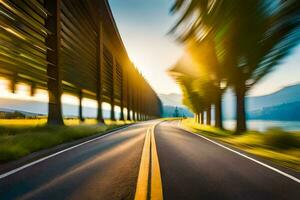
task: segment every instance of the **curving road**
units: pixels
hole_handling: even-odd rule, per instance
[[[140,164],[147,131],[153,124],[157,124],[157,120],[140,123],[113,133],[52,157],[8,176],[0,179],[0,199],[6,200],[15,199],[36,199],[40,200],[55,199],[102,199],[107,200],[122,199],[134,199],[137,186],[137,181],[140,171]],[[161,175],[163,198],[172,200],[207,199],[249,199],[253,200],[260,199],[300,199],[300,183],[265,167],[196,135],[189,133],[178,127],[178,121],[158,123],[154,130],[154,134]]]

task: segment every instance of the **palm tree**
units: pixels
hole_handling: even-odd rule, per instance
[[[214,37],[215,45],[219,59],[224,63],[222,67],[226,68],[225,75],[229,84],[233,86],[237,97],[236,112],[237,123],[236,132],[239,133],[244,132],[246,127],[245,96],[249,89],[273,70],[286,56],[290,54],[292,48],[296,46],[300,40],[300,3],[296,0],[275,1],[267,0],[238,0],[234,1],[226,0],[221,1],[207,0],[177,0],[171,11],[178,11],[183,7],[185,3],[189,5],[175,27],[178,28],[182,24],[190,24],[181,35],[182,40],[185,41],[196,33],[201,41],[207,37]]]

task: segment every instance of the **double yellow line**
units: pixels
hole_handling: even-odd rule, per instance
[[[159,162],[157,152],[154,134],[155,124],[153,126],[147,129],[147,131],[143,148],[140,166],[139,171],[135,196],[135,200],[148,200],[146,199],[155,200],[162,200],[163,198],[162,186],[160,170]]]

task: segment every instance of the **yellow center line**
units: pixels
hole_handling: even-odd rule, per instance
[[[160,169],[157,151],[156,146],[155,138],[154,133],[155,125],[154,125],[151,130],[151,171],[151,192],[150,199],[153,200],[162,200],[163,198],[162,186]]]
[[[135,196],[135,200],[147,200],[148,188],[149,167],[150,165],[150,132],[148,128],[146,135],[142,153],[142,154],[139,171]]]
[[[152,128],[148,128],[145,138],[144,146],[143,148],[140,166],[135,195],[135,200],[147,200],[149,196],[151,200],[163,200],[163,195],[160,169],[158,157],[155,140],[154,132],[155,124]],[[149,178],[151,183],[149,188],[149,185],[148,187],[149,180]],[[148,189],[150,189],[149,195],[148,194]]]

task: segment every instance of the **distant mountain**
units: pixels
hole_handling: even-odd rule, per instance
[[[261,109],[254,111],[249,112],[248,117],[250,119],[262,119],[269,120],[288,121],[300,121],[300,112],[294,112],[296,111],[300,111],[300,101],[297,102],[287,103],[274,106],[270,107],[265,107],[262,109]]]
[[[48,106],[46,102],[33,101],[29,100],[10,99],[4,98],[0,98],[0,109],[4,110],[17,111],[26,114],[31,113],[36,114],[47,115],[48,111]],[[78,116],[78,106],[74,105],[67,104],[63,104],[63,115],[66,117],[74,117]],[[86,117],[96,117],[97,115],[97,110],[96,108],[88,107],[83,107],[83,115]],[[109,118],[110,114],[109,110],[103,109],[103,114],[104,118]]]
[[[294,102],[300,101],[300,84],[296,84],[294,85],[288,86],[281,89],[273,93],[267,95],[257,96],[252,96],[246,97],[246,104],[247,112],[250,113],[254,111],[260,110],[267,107],[271,107]],[[234,94],[230,89],[224,96],[223,101],[223,108],[224,118],[229,119],[234,119],[235,117],[235,102],[236,100]]]
[[[271,94],[265,95],[264,96],[250,97],[247,98],[247,104],[248,108],[250,111],[264,108],[264,107],[268,107],[283,104],[300,101],[300,84],[299,84],[294,85],[285,87],[278,91]]]
[[[163,117],[173,117],[174,115],[175,108],[178,107],[179,111],[179,116],[193,117],[193,113],[189,111],[189,109],[185,107],[182,103],[182,96],[179,94],[173,93],[169,93],[171,94],[158,94],[159,98],[162,100],[163,106]]]
[[[163,106],[163,116],[161,117],[174,117],[174,113],[175,113],[176,106]],[[193,116],[193,112],[192,114],[187,108],[180,107],[177,107],[178,111],[178,116],[183,117],[191,117]]]
[[[175,106],[176,108],[176,106],[183,107],[182,102],[182,96],[179,94],[173,93],[169,93],[171,94],[158,94],[159,97],[162,101],[163,105],[171,106]]]
[[[299,108],[295,106],[298,104],[291,104],[289,103],[298,102],[300,101],[300,84],[297,84],[285,87],[273,93],[266,95],[260,96],[246,97],[246,107],[250,117],[250,113],[259,112],[264,109],[268,110],[275,106],[274,110],[275,109],[282,109],[287,106],[290,108],[294,107],[294,112],[296,109],[299,113]],[[231,119],[235,118],[235,97],[233,92],[229,90],[223,97],[223,111],[225,119]],[[175,94],[173,93],[168,95],[164,94],[159,95],[164,105],[182,106],[182,98],[180,94]],[[259,119],[266,119],[261,114]],[[282,117],[286,119],[290,117],[288,117]],[[258,115],[255,116],[257,120]],[[290,104],[291,105],[284,105],[286,104]]]
[[[42,116],[42,114],[35,113],[23,111],[8,109],[4,108],[0,108],[0,112],[3,113],[15,113],[16,111],[22,114],[26,117],[33,117]]]
[[[19,111],[35,113],[46,115],[47,113],[47,103],[43,102],[35,101],[24,100],[14,99],[0,98],[0,108],[3,110]]]

